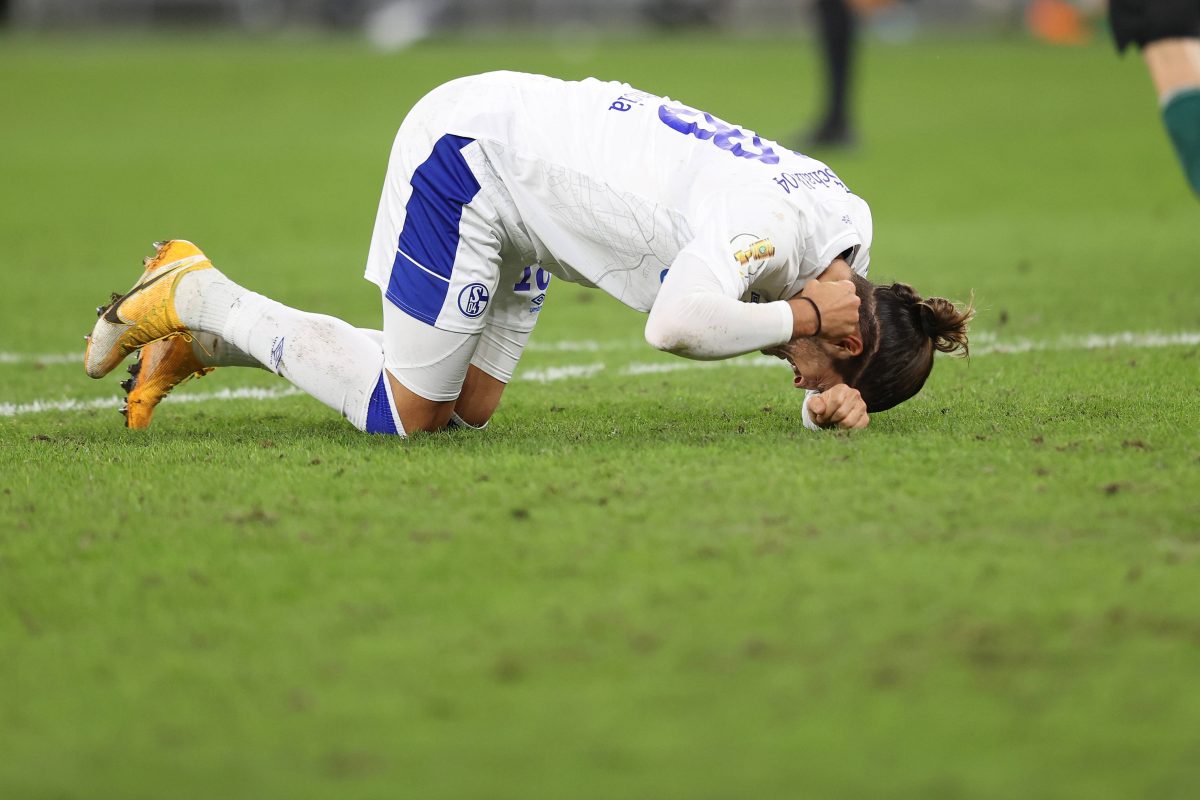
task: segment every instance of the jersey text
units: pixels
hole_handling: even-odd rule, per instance
[[[773,179],[786,193],[790,194],[793,188],[799,188],[803,185],[809,188],[817,188],[822,187],[826,188],[839,187],[850,194],[849,189],[829,167],[819,170],[800,173],[781,173]]]

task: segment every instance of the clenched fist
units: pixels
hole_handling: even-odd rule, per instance
[[[869,419],[866,405],[859,392],[845,384],[838,384],[820,394],[809,397],[807,403],[809,414],[813,422],[822,427],[836,427],[846,429],[860,429],[868,427]]]

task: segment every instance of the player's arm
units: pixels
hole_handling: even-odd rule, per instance
[[[703,258],[685,251],[672,264],[651,310],[645,331],[646,340],[657,349],[685,357],[701,360],[721,359],[779,346],[799,336],[816,336],[838,342],[857,329],[859,300],[850,281],[828,282],[810,281],[797,297],[763,304],[741,302],[738,298],[748,285],[722,278]]]

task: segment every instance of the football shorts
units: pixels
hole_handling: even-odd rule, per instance
[[[454,82],[434,91],[415,106],[402,125],[393,147],[368,257],[367,276],[379,284],[384,294],[384,364],[399,382],[418,395],[438,402],[457,398],[470,363],[506,384],[511,377],[545,300],[551,274],[530,263],[530,252],[512,247],[502,220],[518,218],[511,199],[475,140],[445,132],[439,124],[444,108],[458,101],[462,84]]]
[[[1200,0],[1109,0],[1109,15],[1112,32],[1118,52],[1123,52],[1128,45],[1135,44],[1142,47],[1151,42],[1169,38],[1200,38]]]

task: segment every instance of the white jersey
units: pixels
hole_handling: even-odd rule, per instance
[[[476,141],[492,175],[479,177],[482,184],[494,177],[510,201],[496,204],[508,256],[573,282],[598,287],[635,309],[649,311],[668,270],[682,252],[701,258],[721,280],[728,296],[761,303],[790,297],[844,252],[856,272],[866,275],[872,236],[871,210],[827,165],[679,102],[635,89],[626,84],[588,79],[577,83],[509,71],[458,79],[430,93],[409,114],[424,126]],[[369,262],[367,277],[384,288],[391,252]]]

